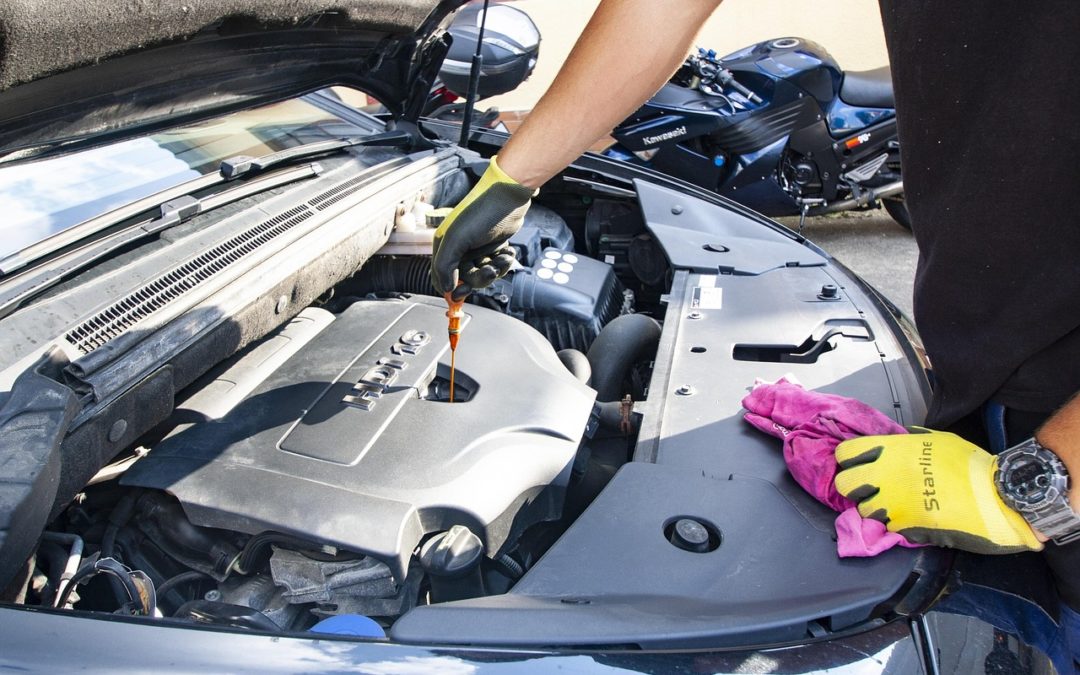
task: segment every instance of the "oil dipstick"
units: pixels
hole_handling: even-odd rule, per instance
[[[448,292],[443,295],[448,307],[446,314],[448,318],[448,335],[451,353],[449,396],[449,402],[454,403],[456,359],[456,352],[461,330],[461,320],[464,315],[463,307],[464,303],[464,298],[460,300],[454,300],[452,292]]]

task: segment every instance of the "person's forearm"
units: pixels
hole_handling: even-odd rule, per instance
[[[1080,393],[1059,410],[1036,432],[1035,437],[1038,442],[1053,451],[1065,464],[1072,481],[1070,499],[1073,510],[1080,513]]]
[[[579,156],[656,92],[683,61],[700,26],[721,0],[602,0],[592,18],[553,83],[499,155],[499,167],[517,181],[529,187],[537,188]]]

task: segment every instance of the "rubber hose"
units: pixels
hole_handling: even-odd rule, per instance
[[[357,275],[363,292],[393,292],[426,295],[437,295],[430,279],[431,256],[403,256],[401,257],[380,257],[366,263]]]
[[[521,578],[525,572],[521,564],[519,563],[507,553],[503,553],[495,558],[495,562],[515,581]]]
[[[157,589],[157,596],[160,598],[164,597],[168,592],[183,584],[193,581],[212,578],[202,572],[193,570],[180,573],[166,580]]]
[[[43,542],[37,549],[36,566],[44,572],[49,581],[48,593],[43,593],[41,605],[51,607],[54,600],[58,593],[62,583],[61,579],[68,559],[68,553],[58,544],[51,542]]]
[[[163,495],[153,494],[141,500],[139,504],[140,516],[146,524],[157,530],[160,537],[177,550],[175,554],[165,547],[165,552],[180,559],[191,556],[207,561],[216,574],[226,575],[240,550],[226,540],[224,531],[194,525],[187,517],[179,503],[168,499]]]
[[[128,572],[121,563],[111,558],[102,558],[95,561],[85,564],[73,578],[62,594],[57,599],[54,606],[62,608],[66,605],[72,593],[76,587],[98,574],[104,573],[119,581],[126,597],[125,602],[129,601],[139,604],[146,615],[152,615],[156,604],[155,598],[149,597],[145,600],[141,597],[138,588]]]
[[[101,547],[101,558],[114,558],[122,561],[122,557],[117,554],[115,544],[119,530],[127,524],[133,514],[136,502],[142,493],[142,489],[135,489],[124,495],[117,503],[108,516],[108,524],[104,532]],[[114,596],[120,604],[124,603],[127,596],[127,591],[119,580],[113,576],[109,576],[109,580]]]
[[[592,368],[586,355],[576,349],[567,348],[557,352],[557,356],[570,373],[574,375],[578,380],[588,385],[590,381],[592,373]]]
[[[108,523],[102,541],[101,552],[103,557],[116,557],[115,542],[119,529],[126,525],[132,515],[136,501],[142,490],[133,490],[120,499],[108,516]]]
[[[654,355],[658,346],[661,332],[660,324],[650,317],[640,314],[629,314],[615,318],[604,327],[588,351],[587,357],[592,369],[591,386],[597,390],[597,401],[617,401],[623,393],[622,388],[634,364]]]
[[[62,593],[81,566],[84,552],[84,540],[78,535],[70,533],[51,532],[47,531],[42,533],[42,541],[57,546],[67,543],[66,561],[61,569],[55,589],[54,597]]]
[[[261,556],[271,544],[281,544],[302,549],[318,548],[316,544],[296,537],[271,531],[266,531],[252,536],[246,543],[237,560],[237,571],[243,574],[250,574],[255,570],[255,566],[262,563]]]

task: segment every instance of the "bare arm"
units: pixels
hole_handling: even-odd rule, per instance
[[[1080,513],[1080,394],[1078,394],[1053,415],[1035,434],[1037,441],[1054,452],[1066,466],[1072,479],[1070,495],[1071,506],[1075,512]]]
[[[591,145],[636,109],[662,86],[684,59],[699,28],[721,0],[602,0],[592,18],[553,83],[522,125],[499,154],[499,165],[508,175],[528,187],[537,188],[579,156]]]

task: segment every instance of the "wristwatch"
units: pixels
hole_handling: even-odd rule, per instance
[[[997,466],[994,478],[996,486],[1004,502],[1023,517],[1033,528],[1058,544],[1065,544],[1080,538],[1080,516],[1072,510],[1069,500],[1070,477],[1064,463],[1051,451],[1032,438],[1005,450],[997,456]]]

